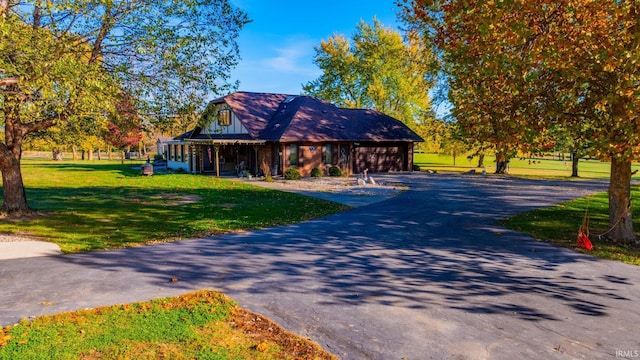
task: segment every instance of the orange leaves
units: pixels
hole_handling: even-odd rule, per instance
[[[154,308],[154,304],[152,303],[140,303],[138,306],[137,312],[141,314],[151,310]]]
[[[0,329],[0,347],[8,345],[10,341],[14,341],[18,344],[21,345],[21,344],[25,344],[29,341],[27,337],[27,333],[26,331],[24,332],[19,336],[20,340],[15,341],[16,340],[14,336],[10,334],[13,328],[9,326],[2,328],[1,326]]]
[[[9,328],[6,328],[6,332],[2,331],[1,333],[0,331],[0,346],[5,346],[9,343],[7,342],[12,339],[12,336],[8,334],[9,330]]]
[[[257,350],[261,352],[266,353],[270,351],[271,347],[270,345],[264,342],[260,342],[256,347],[256,351]]]

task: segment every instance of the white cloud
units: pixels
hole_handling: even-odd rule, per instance
[[[263,59],[263,62],[266,67],[274,71],[291,74],[317,75],[318,69],[312,62],[314,54],[313,44],[308,41],[294,41],[289,43],[287,47],[274,48],[275,56]]]
[[[308,39],[303,39],[293,37],[278,43],[284,46],[274,46],[259,51],[252,49],[243,59],[233,73],[234,78],[241,81],[240,90],[249,91],[258,91],[297,94],[302,91],[302,85],[319,77],[322,72],[313,63],[313,57],[316,53],[313,49],[314,43]]]

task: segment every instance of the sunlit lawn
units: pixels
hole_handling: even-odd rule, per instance
[[[541,177],[548,178],[561,178],[570,179],[571,173],[571,162],[568,158],[564,161],[548,158],[515,158],[510,160],[508,171],[511,176]],[[414,155],[414,163],[419,166],[424,170],[428,169],[447,172],[465,172],[471,170],[482,171],[476,167],[478,162],[477,156],[472,159],[468,159],[466,155],[457,156],[455,160],[455,166],[453,156],[449,155],[425,153],[418,153]],[[610,172],[610,163],[593,160],[586,160],[582,159],[579,163],[579,177],[591,179],[608,179]],[[488,174],[495,172],[495,156],[486,156],[484,162],[485,168]],[[633,164],[633,170],[640,169],[640,164]],[[640,179],[640,175],[636,175],[637,179]]]
[[[139,175],[140,171],[132,169],[133,164],[128,162],[123,165],[116,161],[74,161],[55,162],[48,160],[23,160],[22,167],[27,194],[31,207],[46,215],[32,220],[0,222],[0,233],[21,233],[41,238],[58,244],[64,252],[71,252],[115,248],[166,240],[269,227],[276,225],[288,224],[345,210],[346,206],[314,198],[266,189],[246,183],[206,176],[187,174],[156,174],[148,177]]]
[[[160,299],[139,303],[121,305],[39,317],[30,322],[24,321],[14,326],[0,328],[0,359],[23,360],[56,359],[273,359],[336,359],[333,355],[322,350],[317,344],[287,332],[267,319],[241,309],[230,299],[222,294],[210,291],[200,291],[177,297]]]

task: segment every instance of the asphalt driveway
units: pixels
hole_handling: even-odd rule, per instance
[[[203,287],[226,292],[245,307],[269,317],[290,330],[313,339],[343,359],[605,359],[640,353],[640,342],[637,332],[640,321],[640,268],[602,260],[538,242],[529,237],[497,226],[495,220],[515,213],[607,189],[603,182],[559,182],[475,176],[413,174],[393,175],[411,188],[397,197],[335,215],[290,226],[137,248],[84,254],[5,260],[0,262],[0,324],[10,324],[24,317],[179,294]]]

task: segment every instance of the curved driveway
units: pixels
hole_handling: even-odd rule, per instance
[[[268,316],[290,330],[317,341],[328,350],[345,359],[609,359],[621,355],[640,355],[640,268],[602,260],[549,245],[495,225],[498,218],[606,189],[603,182],[558,182],[495,177],[413,174],[377,176],[379,180],[394,178],[411,188],[393,199],[295,225],[115,251],[0,261],[0,323],[8,324],[22,317],[179,294],[199,288],[220,289],[245,307]]]

